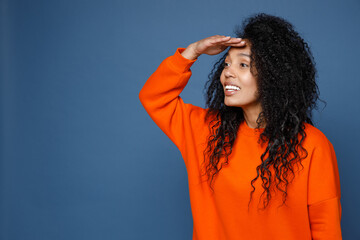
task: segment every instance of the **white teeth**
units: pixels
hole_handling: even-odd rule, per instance
[[[225,86],[225,89],[228,90],[240,90],[240,88],[236,86],[230,85]]]

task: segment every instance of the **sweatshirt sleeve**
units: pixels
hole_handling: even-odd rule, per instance
[[[195,131],[201,131],[197,127],[201,125],[201,119],[203,119],[206,110],[188,103],[184,103],[182,99],[179,95],[185,87],[189,80],[192,74],[190,68],[197,59],[193,60],[187,59],[180,54],[186,49],[184,48],[178,48],[174,55],[168,57],[164,60],[162,62],[157,69],[149,78],[144,85],[139,94],[139,98],[143,106],[151,118],[158,126],[171,140],[181,152],[185,148],[186,140],[193,136]]]
[[[342,211],[340,199],[341,199],[340,185],[340,181],[336,156],[333,146],[325,136],[323,139],[318,141],[312,155],[309,173],[308,192],[308,207],[311,230],[313,240],[338,240],[342,239],[341,228],[341,217]]]

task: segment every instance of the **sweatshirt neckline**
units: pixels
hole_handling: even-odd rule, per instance
[[[240,124],[239,129],[239,131],[243,134],[249,136],[255,137],[259,137],[262,132],[263,132],[265,128],[260,128],[258,129],[249,127],[245,120]]]

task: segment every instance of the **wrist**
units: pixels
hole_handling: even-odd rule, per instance
[[[194,50],[194,46],[195,45],[191,44],[180,54],[184,57],[190,60],[194,60],[198,58],[201,54],[196,53],[195,48]]]

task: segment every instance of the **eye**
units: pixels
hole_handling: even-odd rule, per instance
[[[224,62],[224,67],[230,66],[230,64],[226,62]]]
[[[248,65],[244,63],[242,63],[239,65],[246,67],[248,67]]]

